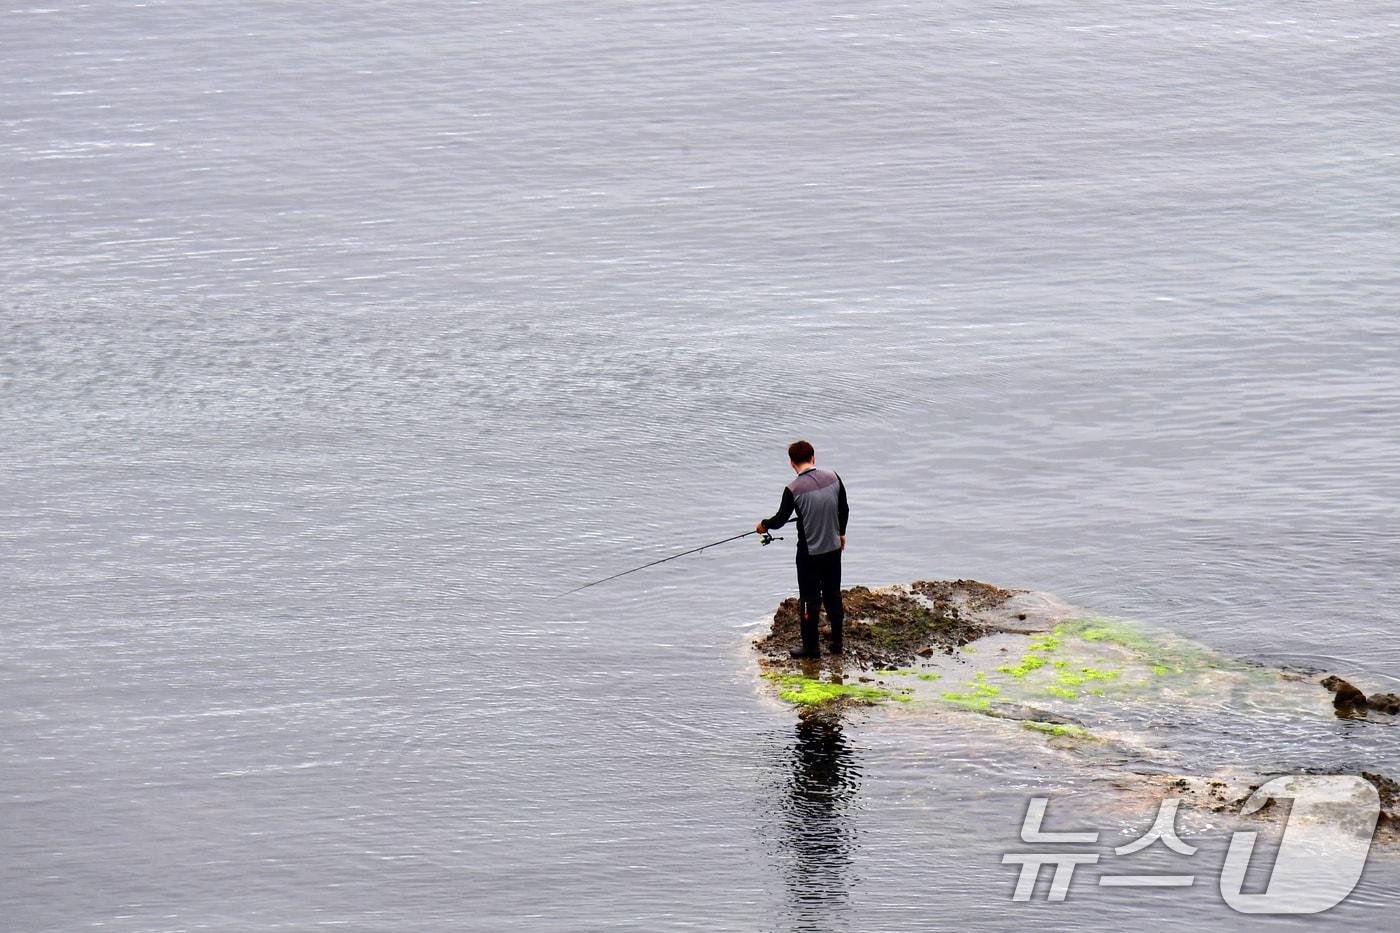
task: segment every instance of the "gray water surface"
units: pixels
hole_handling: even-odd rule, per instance
[[[1119,835],[1152,815],[1105,808],[1101,785],[1054,754],[997,754],[954,719],[870,717],[832,732],[803,727],[756,682],[745,643],[793,584],[790,544],[740,542],[555,601],[564,588],[746,529],[777,506],[789,440],[805,435],[848,483],[853,511],[844,573],[851,584],[963,576],[1048,591],[1098,611],[1137,618],[1247,659],[1335,670],[1367,689],[1396,690],[1400,461],[1400,313],[1396,313],[1400,12],[1392,3],[822,2],[113,2],[7,7],[0,32],[0,523],[4,641],[0,657],[0,914],[12,930],[917,930],[1258,928],[1220,903],[1211,875],[1226,837],[1203,834],[1202,879],[1189,891],[1076,887],[1069,902],[1012,905],[1011,851],[1030,794],[1052,794],[1054,819]],[[1355,895],[1328,914],[1269,925],[1374,930],[1396,910],[1400,864],[1377,854]],[[1393,727],[1338,723],[1360,764],[1397,759]]]

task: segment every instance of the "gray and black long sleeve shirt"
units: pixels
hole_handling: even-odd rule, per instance
[[[840,537],[845,535],[849,513],[845,487],[838,474],[833,471],[814,467],[801,473],[785,487],[778,513],[764,521],[764,526],[771,530],[782,527],[796,511],[798,536],[797,552],[799,556],[822,554],[841,549]]]

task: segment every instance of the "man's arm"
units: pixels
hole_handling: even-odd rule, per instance
[[[760,521],[755,528],[760,532],[780,528],[790,519],[795,507],[795,500],[790,489],[785,487],[779,510],[774,516]]]
[[[846,532],[849,515],[849,509],[845,487],[838,473],[838,516],[840,541],[841,549],[844,550],[846,543]]]

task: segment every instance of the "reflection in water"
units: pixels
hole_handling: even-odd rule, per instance
[[[822,929],[834,919],[833,913],[844,907],[851,886],[853,854],[856,848],[856,832],[850,812],[858,790],[859,773],[851,747],[843,733],[841,721],[837,715],[806,715],[799,719],[787,763],[792,771],[786,781],[786,793],[782,802],[780,836],[782,860],[790,904],[798,930]]]

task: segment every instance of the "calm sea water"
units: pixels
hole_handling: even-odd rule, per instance
[[[1011,904],[1017,831],[1030,794],[1051,794],[1053,818],[1129,839],[1153,814],[1105,807],[1101,781],[1052,753],[1005,753],[952,718],[875,716],[832,730],[805,727],[757,688],[745,642],[793,585],[790,541],[761,550],[750,539],[554,601],[561,589],[746,529],[777,506],[788,440],[806,435],[851,491],[848,583],[959,575],[1036,589],[1173,630],[1244,658],[1337,670],[1366,689],[1396,690],[1400,461],[1400,313],[1396,313],[1400,14],[1392,3],[818,2],[108,2],[7,7],[0,44],[0,535],[1,910],[8,930],[901,930],[1257,928],[1214,892],[1224,837],[1204,832],[1197,887],[1151,891],[1075,887],[1067,903]],[[1376,930],[1396,910],[1400,863],[1375,855],[1357,893],[1331,913],[1272,925]],[[1393,728],[1339,726],[1329,762],[1400,768]],[[1286,737],[1240,735],[1223,758],[1297,762]]]

